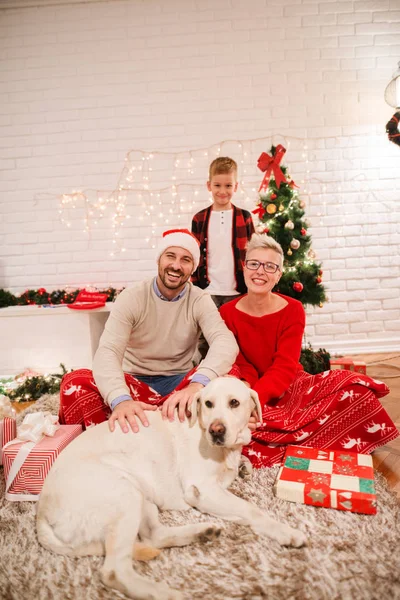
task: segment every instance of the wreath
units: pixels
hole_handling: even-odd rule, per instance
[[[400,112],[396,112],[389,121],[386,125],[386,133],[387,131],[389,141],[390,141],[400,146],[400,133],[398,129],[398,126],[400,118]]]

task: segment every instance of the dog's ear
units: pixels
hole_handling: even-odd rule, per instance
[[[254,403],[255,407],[257,413],[258,421],[262,423],[262,408],[259,399],[258,393],[255,391],[251,389],[250,392],[251,397]]]
[[[189,427],[193,427],[197,420],[198,412],[200,401],[201,392],[197,392],[194,396],[191,404],[188,410],[189,410],[191,414],[189,418]]]

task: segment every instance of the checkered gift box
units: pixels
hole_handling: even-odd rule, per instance
[[[377,510],[373,468],[371,456],[347,451],[335,451],[299,446],[288,446],[284,459],[283,465],[280,469],[274,487],[275,494],[282,499],[323,507],[368,514],[375,514]]]

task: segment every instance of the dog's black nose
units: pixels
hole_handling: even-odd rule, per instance
[[[213,442],[217,444],[219,444],[223,443],[226,431],[226,428],[224,424],[220,421],[215,421],[209,426],[209,431],[212,437]]]

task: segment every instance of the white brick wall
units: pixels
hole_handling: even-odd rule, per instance
[[[69,215],[70,228],[60,222],[58,197],[74,190],[102,190],[105,197],[125,179],[126,167],[139,164],[135,154],[127,164],[123,161],[129,150],[169,152],[208,148],[224,140],[265,140],[246,144],[224,145],[221,150],[239,160],[246,194],[238,196],[238,203],[252,209],[258,197],[251,189],[261,180],[255,164],[259,152],[280,141],[288,148],[285,160],[307,204],[306,214],[318,259],[323,262],[324,279],[330,300],[324,307],[308,310],[307,338],[314,346],[323,345],[333,351],[358,351],[400,349],[399,258],[400,149],[387,141],[384,127],[394,111],[384,103],[383,92],[400,57],[400,13],[398,0],[336,2],[321,0],[177,0],[144,2],[140,0],[86,1],[0,0],[0,244],[0,286],[16,293],[28,288],[94,285],[124,286],[155,273],[153,241],[165,225],[189,224],[191,214],[209,202],[203,184],[212,152],[207,157],[195,152],[194,174],[173,166],[175,157],[155,153],[149,187],[154,190],[168,187],[159,198],[126,191],[126,209],[131,215],[118,237],[127,251],[111,257],[113,234],[108,214],[98,226],[91,223],[90,239],[83,231],[84,203],[78,202]],[[186,197],[178,216],[170,191],[172,172],[183,184],[179,196]],[[147,218],[142,203],[164,210],[164,217]]]

